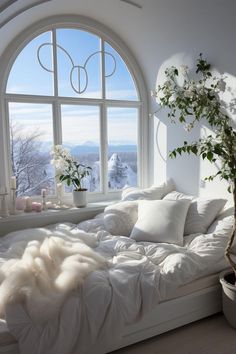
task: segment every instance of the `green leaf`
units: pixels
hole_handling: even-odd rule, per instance
[[[210,151],[208,151],[206,156],[209,161],[212,161],[213,157],[213,153]]]
[[[191,148],[192,154],[193,152],[196,156],[198,152],[198,149],[196,145],[193,145]]]

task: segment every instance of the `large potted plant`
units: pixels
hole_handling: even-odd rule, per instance
[[[168,108],[168,117],[174,122],[178,121],[184,125],[185,130],[189,131],[197,124],[201,121],[206,122],[211,126],[214,133],[191,143],[184,141],[182,146],[176,148],[170,152],[170,157],[173,158],[184,153],[192,153],[199,156],[204,159],[208,159],[212,163],[221,161],[221,168],[213,175],[206,178],[206,180],[212,180],[217,176],[225,180],[229,183],[228,191],[233,193],[234,209],[234,222],[233,229],[225,250],[225,255],[233,271],[224,272],[220,275],[220,279],[223,289],[223,310],[226,317],[232,326],[236,328],[236,264],[233,258],[232,248],[236,232],[236,132],[233,128],[231,119],[225,111],[220,96],[221,92],[225,90],[225,80],[221,77],[213,76],[211,69],[211,65],[200,54],[196,64],[196,72],[195,79],[190,78],[189,68],[185,65],[181,65],[179,69],[173,66],[165,70],[166,80],[162,85],[158,85],[155,91],[152,91],[152,96],[155,97],[161,108]]]
[[[65,182],[68,187],[73,186],[73,204],[77,207],[85,207],[87,203],[87,189],[83,187],[82,183],[84,178],[90,175],[92,168],[77,162],[72,156],[67,149],[64,148],[60,145],[55,145],[52,152],[53,158],[51,162],[55,167],[57,172],[57,176],[60,182]]]

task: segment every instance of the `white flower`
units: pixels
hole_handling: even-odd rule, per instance
[[[185,91],[184,92],[184,97],[191,98],[194,96],[194,91],[190,89],[189,89]]]
[[[188,132],[194,127],[194,123],[192,122],[193,123],[185,124],[184,126],[184,130]]]
[[[170,88],[172,86],[172,82],[170,80],[166,80],[163,85],[167,88]]]
[[[170,67],[165,70],[165,74],[170,77],[174,75],[175,75],[176,69],[174,66],[172,66]]]
[[[180,65],[179,70],[180,73],[185,76],[189,71],[189,67],[186,65]]]
[[[220,79],[217,83],[217,87],[219,90],[220,91],[225,92],[226,86],[226,82],[222,79]]]

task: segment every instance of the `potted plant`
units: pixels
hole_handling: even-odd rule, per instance
[[[185,65],[181,65],[179,69],[173,66],[165,70],[166,80],[162,85],[158,85],[156,90],[152,92],[152,96],[156,98],[161,108],[168,108],[168,116],[172,122],[178,121],[184,125],[185,130],[190,131],[195,125],[201,121],[206,121],[212,128],[214,134],[190,143],[184,141],[183,146],[178,147],[171,151],[169,156],[173,158],[184,153],[192,153],[212,162],[221,161],[221,168],[217,173],[206,178],[206,180],[212,180],[217,176],[225,180],[229,183],[228,191],[233,193],[234,207],[234,222],[233,229],[225,250],[225,256],[233,270],[226,272],[221,272],[220,279],[223,289],[223,309],[226,317],[232,326],[236,328],[236,264],[232,256],[232,247],[236,232],[236,132],[233,128],[231,119],[225,112],[223,104],[220,98],[221,92],[225,91],[226,84],[223,77],[212,76],[211,65],[200,54],[196,64],[196,79],[190,78],[189,68]],[[182,84],[178,83],[181,74]]]
[[[87,203],[87,189],[82,187],[82,183],[84,178],[90,175],[92,168],[77,162],[72,156],[67,149],[64,148],[60,145],[55,145],[52,153],[53,157],[51,162],[55,167],[58,174],[57,176],[60,182],[66,182],[68,187],[73,186],[73,202],[76,207],[85,207]]]

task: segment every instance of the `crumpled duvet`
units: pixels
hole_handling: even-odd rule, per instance
[[[224,249],[232,228],[232,217],[228,217],[219,224],[212,233],[205,235],[190,235],[184,238],[184,247],[162,243],[136,242],[128,237],[114,236],[103,230],[100,223],[100,231],[91,234],[91,241],[88,246],[105,260],[103,267],[99,266],[91,272],[87,276],[78,287],[72,289],[53,311],[53,316],[47,316],[47,307],[50,311],[48,303],[46,310],[40,309],[40,322],[36,317],[31,315],[25,301],[11,301],[5,307],[6,318],[9,329],[18,341],[21,354],[46,354],[98,354],[97,343],[103,343],[105,347],[117,339],[125,326],[139,320],[169,294],[180,286],[196,279],[219,271],[227,266],[224,256]],[[46,230],[52,234],[59,233],[61,238],[66,237],[72,238],[79,234],[79,229],[73,225],[61,224]],[[4,237],[0,247],[1,257],[0,261],[3,265],[7,260],[6,251],[13,247],[15,240],[20,238],[24,231]],[[89,220],[90,230],[97,230],[98,224],[97,219]],[[33,236],[37,239],[37,228]],[[33,303],[37,308],[37,299]],[[84,226],[80,223],[79,228]]]

